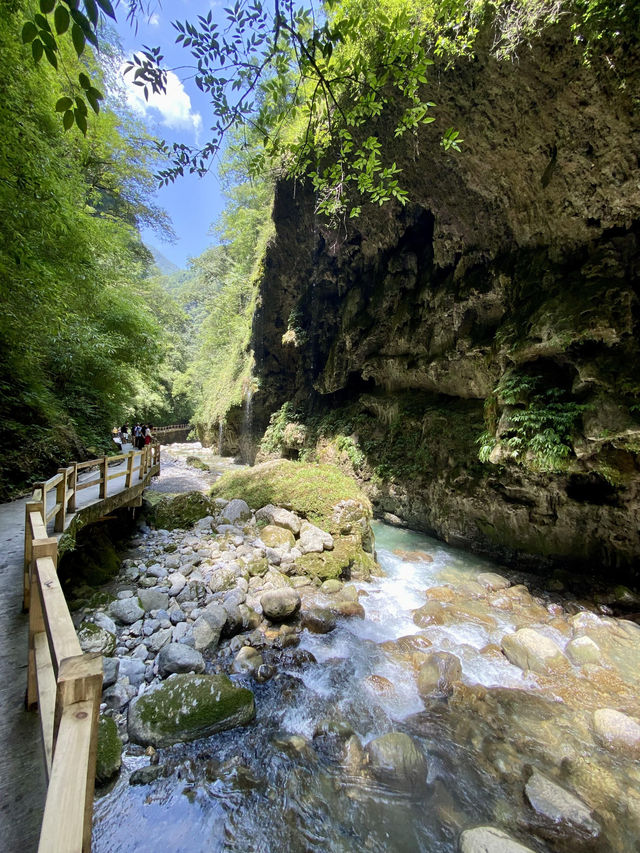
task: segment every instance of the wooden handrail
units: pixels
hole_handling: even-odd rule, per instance
[[[77,512],[77,493],[88,486],[99,485],[101,501],[106,497],[109,480],[125,477],[125,492],[135,487],[138,496],[147,478],[160,472],[160,444],[152,443],[140,451],[70,465],[46,481],[37,484],[32,497],[25,507],[24,588],[24,609],[29,611],[29,631],[26,704],[28,709],[39,709],[48,786],[38,853],[90,853],[99,710],[102,691],[102,656],[82,651],[57,573],[58,538],[48,535],[47,522],[54,518],[54,531],[62,534],[68,522],[67,516]],[[99,477],[87,483],[78,483],[78,470],[98,466]],[[109,474],[109,462],[127,460],[126,471]],[[56,488],[56,502],[47,509],[47,492]],[[139,478],[133,479],[134,471],[139,471]]]
[[[161,427],[152,427],[151,430],[152,434],[155,433],[159,433],[167,431],[171,431],[181,429],[186,429],[191,427],[191,424],[187,423],[177,424]]]

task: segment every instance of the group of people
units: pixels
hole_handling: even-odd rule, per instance
[[[130,432],[128,424],[122,425],[120,429],[114,428],[113,433],[113,440],[118,444],[122,446],[131,442],[136,449],[143,449],[144,446],[151,443],[151,434],[152,424],[142,424],[136,423]]]

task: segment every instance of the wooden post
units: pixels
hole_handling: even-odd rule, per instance
[[[60,505],[60,509],[55,516],[54,523],[54,530],[57,532],[63,532],[66,518],[67,484],[67,476],[68,472],[66,468],[59,468],[58,473],[62,475],[62,479],[56,488],[56,503]]]
[[[41,506],[42,516],[45,527],[47,527],[47,513],[46,515],[47,504],[46,483],[44,482],[39,485],[41,496]]]
[[[107,488],[108,466],[108,457],[104,456],[100,464],[101,475],[100,479],[99,496],[102,499],[107,496]]]
[[[77,462],[74,462],[71,467],[70,484],[70,488],[71,494],[68,501],[67,512],[72,513],[76,512],[77,505],[76,492],[77,494],[78,472]]]
[[[33,558],[33,552],[32,548],[33,542],[33,533],[30,521],[30,512],[43,512],[43,507],[41,502],[28,502],[25,507],[25,532],[24,555],[23,601],[23,609],[26,613],[29,609],[30,583],[30,569]]]
[[[127,470],[125,484],[125,489],[129,489],[132,484],[133,470],[133,466],[135,451],[131,450],[128,455],[127,462]]]
[[[37,676],[35,645],[35,636],[45,631],[45,627],[43,618],[41,598],[37,583],[32,579],[32,593],[30,602],[29,619],[28,652],[27,689],[25,705],[28,711],[35,710],[38,703]]]
[[[140,450],[139,455],[139,461],[138,480],[142,480],[144,475],[143,470],[143,462],[144,450]]]

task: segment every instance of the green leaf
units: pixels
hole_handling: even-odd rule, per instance
[[[40,0],[40,9],[43,14],[49,14],[54,8],[56,4],[56,0]]]
[[[96,99],[96,100],[100,100],[104,99],[104,95],[99,90],[94,87],[90,87],[87,91],[87,95],[92,97]]]
[[[98,21],[98,8],[96,4],[95,0],[84,0],[84,4],[87,15],[88,18],[93,25],[96,26]]]
[[[84,113],[77,109],[74,110],[73,113],[75,119],[75,123],[82,133],[86,136],[87,130],[87,126],[86,105]]]
[[[98,114],[100,110],[99,102],[93,94],[96,90],[89,90],[86,94],[87,99],[94,112]]]
[[[65,112],[69,110],[73,105],[73,100],[69,97],[65,96],[60,98],[57,102],[55,108],[57,112]]]
[[[84,34],[82,30],[78,25],[79,24],[74,23],[71,32],[74,48],[78,57],[83,53],[85,45],[85,38]]]
[[[44,47],[43,43],[39,39],[35,39],[32,43],[32,54],[34,60],[37,64],[43,55]]]
[[[116,20],[116,16],[113,8],[109,0],[97,0],[97,2],[102,11],[114,20]]]
[[[74,120],[74,116],[73,111],[70,109],[65,112],[63,119],[63,126],[65,130],[69,130],[73,126]]]
[[[49,46],[44,46],[44,52],[47,60],[51,66],[57,70],[58,68],[58,64],[56,54]]]
[[[76,96],[75,100],[76,106],[78,111],[85,115],[87,114],[87,109],[86,104],[84,100],[81,96]]]
[[[22,31],[22,42],[25,44],[33,41],[38,34],[38,30],[35,24],[31,21],[27,21],[24,25]]]
[[[80,73],[78,78],[80,84],[83,89],[88,90],[91,86],[91,82],[88,76],[84,73]]]
[[[57,34],[62,34],[67,31],[70,23],[70,17],[68,9],[62,5],[58,5],[55,10],[54,17],[54,23]]]

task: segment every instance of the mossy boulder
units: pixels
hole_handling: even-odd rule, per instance
[[[95,782],[97,786],[105,785],[117,774],[121,766],[122,742],[119,736],[116,724],[111,717],[100,716],[98,730]]]
[[[334,518],[334,508],[344,500],[352,500],[359,505],[359,517],[372,518],[371,503],[355,481],[334,465],[314,465],[280,459],[263,463],[254,467],[225,473],[213,486],[211,492],[212,497],[242,498],[255,510],[270,504],[290,510],[332,534],[340,534],[340,521]]]
[[[196,468],[203,471],[210,472],[210,467],[204,462],[196,456],[188,456],[186,459],[186,463],[188,466]]]
[[[77,632],[79,642],[83,652],[98,653],[110,657],[114,656],[116,645],[116,638],[114,634],[102,627],[92,622],[84,622],[79,628]]]
[[[331,551],[311,552],[303,555],[296,560],[296,565],[298,572],[325,581],[330,579],[355,578],[362,580],[368,580],[377,571],[377,565],[373,556],[363,550],[360,540],[357,536],[334,537],[334,547]]]
[[[172,676],[165,682],[134,700],[129,707],[128,718],[128,731],[130,739],[136,743],[161,747],[206,737],[221,731],[249,723],[255,717],[255,707],[253,694],[249,689],[236,687],[226,675],[195,675],[185,674]]]
[[[261,530],[260,538],[267,547],[275,549],[282,548],[289,550],[295,545],[295,537],[291,531],[275,525],[268,525]]]
[[[176,529],[188,529],[205,516],[214,515],[216,510],[213,501],[208,497],[199,492],[190,492],[173,496],[164,496],[152,506],[147,508],[147,517],[151,525],[159,529],[171,530]]]

